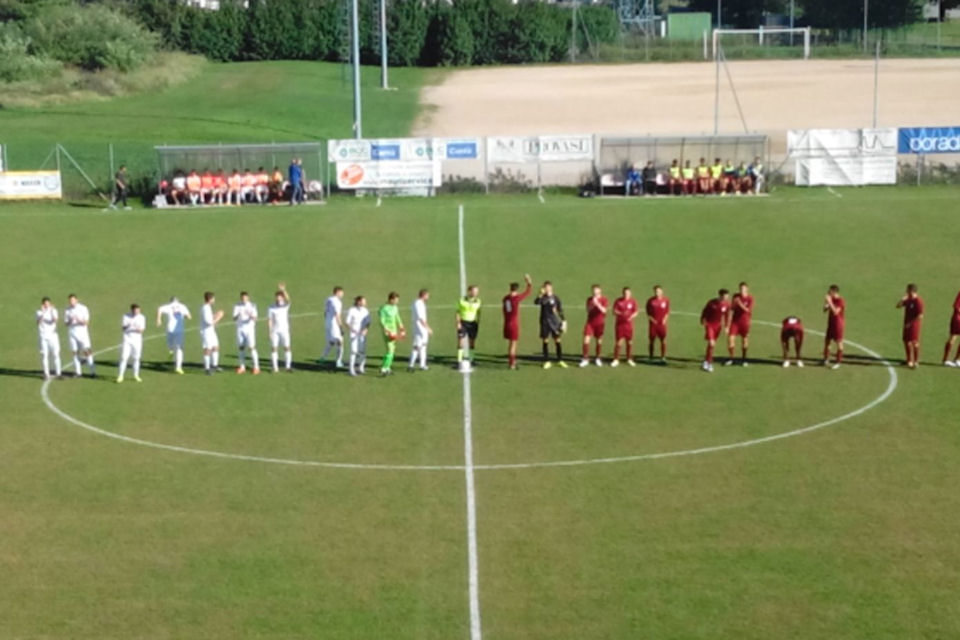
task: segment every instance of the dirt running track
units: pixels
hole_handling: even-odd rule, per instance
[[[424,110],[414,129],[415,134],[441,136],[560,133],[681,134],[712,133],[714,122],[715,65],[711,63],[534,66],[464,70],[450,73],[440,85],[425,87],[420,95]],[[770,134],[774,156],[784,154],[787,129],[871,126],[873,114],[873,60],[794,60],[790,61],[748,61],[727,63],[750,131]],[[889,59],[880,62],[879,126],[960,126],[960,59]],[[744,131],[726,75],[721,72],[720,133],[736,133]]]

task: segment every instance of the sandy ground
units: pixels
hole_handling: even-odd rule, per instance
[[[655,134],[690,134],[713,133],[716,67],[713,63],[511,67],[457,71],[448,75],[440,85],[427,87],[420,94],[424,110],[413,131],[418,135],[444,136],[565,133]],[[731,61],[728,65],[749,131],[770,134],[772,155],[784,154],[787,129],[867,127],[873,123],[874,62],[865,60]],[[878,125],[883,126],[960,126],[960,59],[893,59],[880,62]],[[720,133],[739,133],[744,131],[729,82],[721,69]]]

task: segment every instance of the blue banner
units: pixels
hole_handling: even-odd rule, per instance
[[[400,160],[400,144],[371,144],[371,159],[376,160]]]
[[[903,154],[920,154],[951,153],[960,154],[960,127],[918,127],[916,128],[899,128],[899,134],[898,153]]]
[[[449,159],[474,159],[478,157],[478,144],[473,140],[472,142],[451,142],[447,144],[446,151],[446,157]]]

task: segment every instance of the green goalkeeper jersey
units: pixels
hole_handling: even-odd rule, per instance
[[[397,304],[385,304],[379,308],[378,314],[380,323],[385,332],[393,333],[397,333],[403,325],[401,320],[399,310]]]

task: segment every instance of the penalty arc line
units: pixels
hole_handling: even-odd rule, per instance
[[[470,622],[470,640],[481,640],[482,636],[480,610],[476,502],[475,481],[473,454],[472,421],[471,375],[468,368],[463,374],[463,427],[464,449],[464,468],[467,514],[468,570]],[[464,220],[464,206],[460,204],[458,210],[458,240],[461,295],[465,295],[467,286]]]
[[[877,359],[881,365],[887,369],[889,377],[888,385],[882,394],[864,406],[840,416],[805,427],[760,438],[713,446],[646,454],[597,458],[519,463],[472,464],[472,470],[477,471],[569,467],[642,461],[698,455],[744,448],[806,434],[860,416],[886,401],[898,388],[898,376],[892,364],[877,353],[861,344],[846,339],[847,344]],[[280,458],[207,450],[155,442],[123,435],[100,428],[77,419],[56,406],[49,397],[49,390],[52,380],[47,380],[41,386],[40,397],[48,409],[65,421],[83,429],[108,438],[150,448],[194,455],[233,460],[319,468],[390,471],[466,471],[466,465],[450,464],[428,465],[359,463]],[[118,349],[119,344],[93,352],[97,355]],[[754,320],[755,324],[779,328],[777,323]],[[700,314],[673,310],[672,314],[695,317]],[[316,316],[318,312],[309,312],[290,316],[295,317]],[[156,334],[144,337],[145,341],[160,338],[165,334]],[[823,336],[823,332],[807,329],[811,334]],[[472,441],[469,454],[472,460]]]

